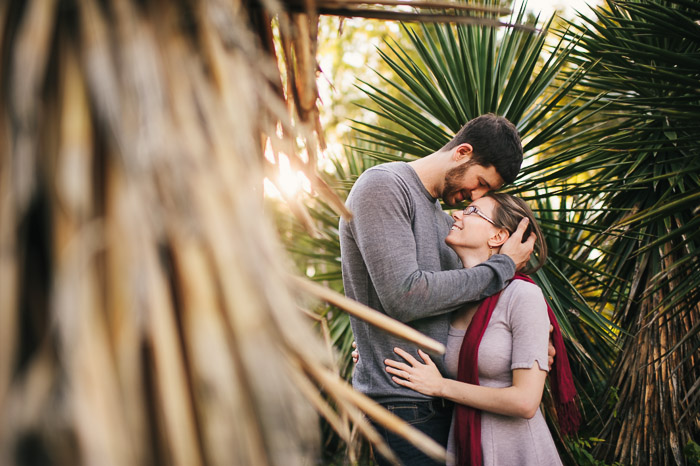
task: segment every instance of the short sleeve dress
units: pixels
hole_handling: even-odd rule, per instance
[[[505,288],[493,313],[479,347],[478,364],[480,385],[492,387],[507,387],[512,385],[512,369],[531,368],[536,362],[543,371],[548,369],[549,320],[543,294],[538,286],[521,280],[514,280]],[[530,419],[507,416],[481,411],[481,441],[484,466],[547,465],[558,465],[562,464],[542,412],[538,410],[535,416]],[[445,358],[446,367],[450,377],[456,378],[460,347],[466,331],[450,327]],[[456,446],[454,438],[454,418],[448,442],[448,451],[456,459]]]

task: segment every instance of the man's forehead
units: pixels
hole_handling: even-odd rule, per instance
[[[494,166],[485,167],[483,166],[478,166],[481,170],[479,171],[478,176],[482,177],[492,190],[496,190],[501,188],[505,184],[503,179]]]

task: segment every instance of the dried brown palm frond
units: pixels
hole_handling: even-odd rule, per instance
[[[270,21],[274,16],[278,22],[286,87],[277,75],[274,79],[275,94],[286,99],[291,115],[291,119],[277,112],[269,119],[264,133],[271,139],[274,152],[282,152],[291,157],[293,167],[303,171],[311,182],[312,188],[324,197],[332,208],[345,217],[350,215],[339,198],[316,173],[315,166],[318,149],[324,150],[325,146],[317,104],[318,92],[315,79],[318,68],[315,56],[318,31],[318,18],[319,14],[346,17],[357,17],[409,22],[445,22],[469,24],[480,24],[528,29],[533,28],[526,25],[500,22],[499,17],[509,13],[508,9],[484,5],[447,1],[383,0],[375,1],[353,0],[261,0],[249,4],[249,13],[253,27],[264,50],[277,60],[273,29]],[[308,160],[301,160],[289,138],[276,141],[278,132],[289,136],[290,132],[301,137]],[[287,199],[293,212],[313,234],[313,226],[303,208],[293,199]]]
[[[357,17],[408,22],[446,22],[458,24],[478,24],[494,26],[506,26],[518,28],[533,29],[529,26],[502,22],[498,18],[510,13],[509,9],[487,5],[461,2],[443,1],[389,0],[318,0],[314,1],[287,0],[283,2],[285,8],[293,12],[301,11],[307,13],[311,10],[321,14],[345,17]]]
[[[311,281],[295,278],[294,281],[302,290],[342,309],[351,315],[365,321],[382,330],[409,341],[413,342],[434,354],[441,355],[446,351],[444,345],[422,334],[411,327],[398,325],[396,321],[384,314],[377,312],[370,308]]]
[[[435,457],[445,457],[440,448],[378,408],[339,379],[329,353],[297,307],[307,297],[343,299],[291,281],[285,255],[262,208],[263,148],[267,137],[284,150],[341,212],[345,209],[315,173],[315,152],[321,144],[315,90],[314,29],[308,15],[293,13],[289,25],[289,69],[297,78],[285,95],[275,61],[259,49],[260,30],[252,27],[262,14],[257,8],[225,1],[30,0],[0,3],[0,418],[0,464],[31,464],[48,461],[58,464],[305,464],[319,457],[318,411],[350,442],[350,421],[390,456],[364,417],[365,412],[414,441]],[[405,332],[404,325],[384,323],[391,332]],[[336,403],[337,413],[319,393],[319,388]],[[291,96],[291,115],[280,97]],[[300,139],[308,157],[298,156]],[[437,352],[435,342],[422,342]]]

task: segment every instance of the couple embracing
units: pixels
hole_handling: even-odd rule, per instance
[[[447,448],[450,459],[461,465],[557,465],[561,462],[539,406],[548,372],[562,431],[575,429],[578,419],[574,402],[575,392],[559,328],[538,286],[528,277],[545,262],[548,248],[528,204],[514,196],[490,193],[515,179],[523,159],[521,140],[515,127],[504,118],[489,114],[470,120],[447,145],[433,154],[408,163],[396,162],[373,167],[358,178],[346,202],[354,218],[340,222],[342,270],[346,295],[415,328],[447,346],[445,358],[432,358],[413,346],[356,319],[350,319],[359,354],[352,385]],[[406,441],[378,425],[374,426],[405,465],[437,464]],[[467,208],[450,216],[441,209],[439,200],[450,206],[471,200]],[[529,262],[534,249],[536,261]]]

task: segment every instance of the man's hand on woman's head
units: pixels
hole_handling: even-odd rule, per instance
[[[523,236],[529,224],[529,219],[523,218],[515,231],[501,247],[500,253],[508,256],[512,259],[516,266],[516,270],[522,269],[528,262],[533,251],[536,238],[535,234],[532,232],[526,242],[522,242]]]
[[[351,358],[352,356],[353,363],[357,363],[359,359],[359,353],[357,349],[357,346],[355,341],[353,341],[352,344],[353,351],[351,353]]]

